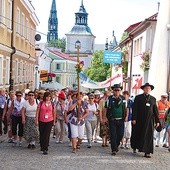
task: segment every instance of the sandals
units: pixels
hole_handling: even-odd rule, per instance
[[[76,148],[73,148],[72,153],[76,153]]]
[[[80,145],[78,145],[77,144],[76,149],[80,149]]]

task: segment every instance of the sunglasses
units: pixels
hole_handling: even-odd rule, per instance
[[[17,97],[21,97],[23,95],[16,95]]]
[[[95,99],[93,98],[88,98],[91,99]]]
[[[34,94],[30,94],[27,96],[34,96]]]
[[[119,89],[115,89],[112,91],[122,91]]]

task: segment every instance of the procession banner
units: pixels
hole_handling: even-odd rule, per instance
[[[82,87],[93,89],[107,88],[108,87],[111,85],[112,87],[112,85],[122,83],[123,78],[122,77],[122,73],[120,72],[116,72],[115,75],[102,82],[96,82],[90,79],[82,72],[80,74],[80,82]]]

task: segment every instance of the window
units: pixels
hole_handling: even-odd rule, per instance
[[[61,70],[61,64],[56,64],[56,70]]]
[[[21,60],[20,65],[20,71],[19,69],[20,75],[19,73],[20,82],[23,82],[23,62]]]
[[[5,75],[6,80],[5,83],[8,84],[9,84],[10,70],[10,58],[8,57],[6,57],[6,77]]]
[[[60,83],[60,77],[56,77],[56,82]]]
[[[18,60],[16,60],[15,63],[15,83],[18,83],[18,69],[19,71],[18,66]]]
[[[17,20],[16,27],[16,32],[20,34],[20,24],[21,26],[20,19],[20,10],[21,9],[17,8],[17,17],[16,22]]]
[[[27,17],[26,20],[26,39],[29,40],[29,21]]]
[[[24,38],[25,34],[25,16],[22,12],[21,19],[21,34]]]
[[[4,25],[5,21],[5,0],[0,0],[0,23],[3,23]]]
[[[8,3],[8,13],[7,26],[10,30],[11,29],[12,21],[12,2],[9,0]]]
[[[2,86],[3,82],[3,57],[4,56],[0,55],[0,83]]]

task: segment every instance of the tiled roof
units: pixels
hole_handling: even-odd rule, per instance
[[[69,55],[56,50],[49,50],[50,52],[60,57],[61,58],[65,59],[66,60],[77,61],[77,59],[73,57],[70,57]]]
[[[143,22],[142,21],[131,25],[125,30],[123,31],[129,33],[130,32],[134,29],[139,25]],[[147,18],[146,20],[155,21],[157,20],[158,13],[155,14]]]

